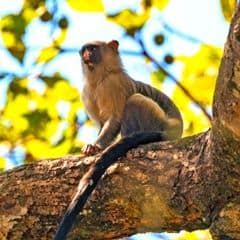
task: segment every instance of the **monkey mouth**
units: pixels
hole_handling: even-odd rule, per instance
[[[88,66],[92,66],[93,68],[94,64],[94,63],[89,60],[83,60],[84,64],[86,64]]]
[[[93,66],[94,65],[93,60],[92,62],[90,58],[87,58],[83,57],[82,59],[84,64],[88,65],[89,66]]]
[[[93,71],[94,69],[94,63],[93,63],[90,61],[83,61],[86,66],[87,66],[90,71]]]

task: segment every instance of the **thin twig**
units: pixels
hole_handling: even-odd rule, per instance
[[[177,29],[176,29],[167,23],[164,19],[160,18],[161,23],[164,29],[169,32],[187,41],[189,41],[196,44],[206,44],[203,41],[195,37],[194,37],[187,33],[181,31]]]

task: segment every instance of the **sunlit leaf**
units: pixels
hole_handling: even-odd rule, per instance
[[[34,158],[38,159],[49,158],[53,158],[66,155],[69,151],[71,148],[71,141],[66,140],[61,144],[56,147],[54,147],[50,144],[44,141],[37,139],[33,139],[26,142],[25,147],[26,145],[26,151],[30,153]]]
[[[189,56],[178,56],[175,60],[180,60],[185,66],[182,73],[182,84],[187,87],[187,89],[191,90],[192,95],[200,102],[206,106],[211,105],[212,103],[213,96],[216,78],[217,78],[218,70],[222,54],[222,49],[212,46],[202,45],[197,53],[192,56],[188,57]]]
[[[24,116],[29,123],[29,127],[25,133],[30,134],[32,134],[41,138],[45,138],[44,129],[46,128],[46,124],[50,121],[50,118],[48,114],[47,110],[40,110],[36,109],[35,111],[25,113]]]
[[[56,73],[52,76],[48,76],[40,75],[39,77],[46,83],[48,87],[53,87],[57,82],[62,80],[63,79],[61,75],[59,74],[61,73]]]
[[[67,32],[67,28],[61,28],[59,31],[57,36],[55,38],[54,36],[53,44],[57,46],[59,46],[65,41],[67,34],[68,30]]]
[[[6,165],[6,159],[2,157],[0,157],[0,171],[1,173],[4,169]]]
[[[225,19],[229,22],[230,22],[233,16],[235,8],[236,8],[236,0],[220,0],[220,2],[222,10],[223,15]]]
[[[26,21],[27,22],[29,23],[30,22],[36,17],[39,16],[38,11],[35,10],[35,9],[27,7],[28,8],[23,8],[22,13],[22,15]]]
[[[52,14],[48,12],[48,9],[46,5],[46,1],[44,0],[25,0],[23,6],[22,11],[21,9],[21,14],[27,22],[29,22],[33,20],[34,18],[39,17],[42,21],[46,21],[51,20],[53,16]]]
[[[55,47],[56,46],[53,46],[49,47],[42,49],[37,59],[37,63],[44,63],[48,62],[54,58],[59,52],[59,48]]]
[[[212,103],[215,83],[217,77],[222,51],[222,49],[211,46],[202,45],[199,49],[200,50],[191,56],[180,56],[176,57],[176,60],[180,60],[184,65],[181,79],[181,83],[191,94],[191,95],[205,107],[210,107]],[[184,94],[180,88],[176,87],[173,96],[174,101],[180,109],[182,113],[184,119],[185,127],[185,135],[191,135],[203,131],[210,127],[208,119],[206,117],[198,107]]]
[[[26,8],[31,8],[35,10],[37,10],[37,9],[45,6],[45,4],[46,0],[25,0],[23,6],[24,10]]]
[[[140,13],[137,13],[129,9],[126,9],[122,11],[121,12],[114,15],[108,15],[107,18],[117,24],[125,28],[126,30],[131,31],[135,31],[143,26],[149,18],[150,16],[150,10],[144,11]]]
[[[170,0],[152,0],[153,4],[153,6],[154,6],[160,10],[163,10],[167,5],[169,1]]]
[[[79,101],[76,101],[71,104],[70,110],[68,114],[68,119],[69,121],[73,121],[77,116],[77,111],[82,108],[83,108],[83,104],[80,100],[80,99],[79,97]]]
[[[59,127],[59,123],[60,123],[59,119],[55,118],[57,119],[55,119],[51,121],[47,123],[49,124],[46,124],[46,127],[44,132],[44,136],[50,143],[52,138],[57,132]]]
[[[25,94],[19,94],[14,98],[16,99],[7,102],[6,107],[4,111],[4,116],[7,118],[12,119],[19,115],[19,116],[29,111],[28,98]]]
[[[10,32],[15,33],[15,34],[18,38],[22,36],[25,32],[25,30],[27,23],[25,19],[24,19],[22,15],[17,15],[11,14],[3,17],[0,21],[1,30],[4,32]]]
[[[47,97],[55,99],[56,101],[61,100],[71,101],[77,99],[79,99],[79,93],[77,89],[72,86],[66,81],[62,80],[63,81],[58,81],[51,90],[47,89],[46,95]]]
[[[55,38],[54,39],[52,44],[51,45],[51,46],[44,48],[40,51],[39,56],[37,58],[36,62],[39,63],[46,63],[50,61],[57,56],[60,51],[60,46],[64,41],[66,37],[67,33],[67,29],[61,29],[58,36]]]
[[[8,139],[12,141],[16,141],[19,137],[19,135],[29,127],[27,120],[22,116],[25,114],[29,111],[28,98],[25,94],[18,94],[15,98],[10,101],[8,101],[4,110],[2,117],[2,123],[5,123],[6,129],[5,127],[6,132],[8,128],[8,132],[7,139]]]
[[[22,38],[25,32],[26,27],[28,23],[27,22],[22,15],[16,15],[12,14],[4,17],[0,20],[0,25],[2,33],[2,37],[3,41],[4,44],[11,54],[21,62],[22,62],[24,57],[26,48],[22,40]]]
[[[159,70],[160,71],[155,71],[151,73],[151,84],[158,89],[161,89],[162,87],[162,85],[166,76],[164,72],[163,74],[163,71]]]
[[[103,12],[104,10],[104,6],[101,0],[91,0],[93,1],[84,0],[78,1],[80,0],[67,0],[68,4],[75,10],[85,12]]]
[[[8,95],[9,99],[12,99],[21,94],[27,94],[28,92],[27,86],[28,82],[26,78],[21,79],[19,78],[14,78],[9,85],[8,90]]]
[[[208,230],[197,230],[199,231],[190,232],[182,231],[179,237],[176,237],[175,240],[212,240],[212,238]]]

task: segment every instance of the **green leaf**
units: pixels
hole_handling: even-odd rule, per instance
[[[2,33],[2,37],[3,41],[4,44],[11,54],[21,62],[22,62],[24,57],[26,48],[22,40],[23,35],[25,34],[25,30],[27,26],[27,22],[22,15],[16,15],[12,14],[4,17],[0,20],[0,25]]]
[[[84,12],[103,12],[104,10],[104,6],[101,0],[90,0],[92,1],[86,0],[67,0],[67,2],[74,10]]]
[[[37,109],[37,110],[30,112],[27,113],[23,115],[28,121],[30,126],[27,131],[28,133],[32,133],[32,134],[36,135],[36,132],[39,136],[43,135],[41,133],[46,126],[46,123],[50,121],[50,118],[48,114],[47,110],[41,110]]]
[[[10,100],[11,100],[18,96],[18,95],[22,94],[24,95],[28,93],[27,84],[28,84],[26,79],[14,78],[9,85],[8,90],[8,94],[7,92],[9,99]]]
[[[157,71],[153,71],[151,74],[151,84],[158,89],[161,89],[162,87],[162,85],[165,79],[166,75],[163,71],[159,70]]]
[[[37,9],[45,6],[45,2],[47,1],[43,0],[25,0],[24,2],[23,9],[27,9],[28,8],[32,9],[37,10]]]
[[[226,21],[230,22],[233,16],[235,8],[236,8],[236,0],[220,0],[220,2],[222,10],[223,15]]]
[[[52,76],[46,76],[42,75],[38,76],[47,84],[47,86],[51,88],[54,87],[54,86],[57,82],[62,80],[64,78],[59,74],[61,73],[56,73]]]

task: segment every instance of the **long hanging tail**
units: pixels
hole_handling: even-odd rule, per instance
[[[139,145],[163,140],[162,134],[159,132],[148,132],[144,133],[136,133],[128,137],[123,138],[105,150],[103,152],[100,158],[92,165],[88,171],[82,178],[79,183],[78,190],[68,208],[60,224],[56,234],[54,240],[65,240],[73,225],[77,216],[84,206],[88,198],[92,192],[95,188],[99,180],[105,172],[109,166],[115,163],[118,159],[120,157],[127,153],[128,150],[135,148]]]

